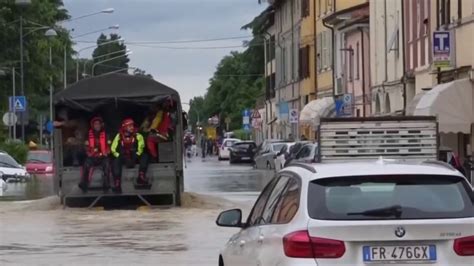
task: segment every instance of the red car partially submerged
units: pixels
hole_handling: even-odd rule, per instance
[[[52,175],[54,172],[53,159],[52,152],[47,150],[37,150],[33,151],[29,151],[27,159],[26,168],[28,173],[33,175]]]

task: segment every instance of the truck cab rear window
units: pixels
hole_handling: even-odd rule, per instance
[[[457,177],[449,176],[413,175],[391,176],[365,176],[330,178],[312,181],[309,186],[308,197],[308,210],[311,218],[325,220],[369,220],[392,219],[433,219],[474,217],[474,198],[472,190],[465,180]]]

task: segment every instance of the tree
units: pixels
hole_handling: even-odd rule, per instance
[[[129,61],[130,61],[127,55],[127,48],[125,44],[119,40],[120,36],[116,34],[111,34],[109,39],[105,34],[101,34],[97,41],[97,48],[93,52],[93,60],[95,67],[93,71],[95,76],[115,71],[122,73],[128,73]]]
[[[263,22],[262,13],[250,23],[244,26],[242,29],[252,29],[254,37],[248,44],[248,48],[243,52],[232,52],[221,60],[213,76],[210,80],[210,85],[205,96],[194,98],[191,104],[189,114],[191,123],[195,124],[196,120],[195,113],[200,113],[201,117],[201,121],[207,122],[207,118],[214,115],[219,115],[221,120],[220,125],[224,128],[225,117],[231,118],[230,129],[238,129],[242,127],[242,111],[247,108],[254,108],[256,103],[256,98],[264,94],[264,81],[263,76],[264,55],[263,40],[258,31]]]
[[[139,68],[137,68],[133,71],[133,75],[137,76],[141,76],[146,77],[153,79],[153,76],[151,74],[147,74],[146,71]]]
[[[7,77],[0,77],[0,111],[5,112],[8,108],[7,96],[11,95],[12,81],[10,68],[15,67],[17,72],[20,72],[20,48],[19,41],[20,37],[19,18],[21,13],[24,19],[24,82],[25,94],[28,100],[29,120],[35,120],[38,114],[47,113],[49,102],[49,76],[53,77],[54,87],[57,91],[63,86],[63,56],[65,48],[68,62],[72,62],[72,56],[74,52],[72,48],[72,43],[68,30],[58,26],[58,22],[69,18],[68,11],[64,8],[61,0],[34,0],[27,8],[19,8],[13,0],[9,1],[0,1],[0,68],[7,70]],[[46,30],[39,25],[53,27],[59,36],[49,39],[44,36]],[[20,94],[20,76],[17,75],[16,83],[17,94]],[[50,45],[52,49],[53,65],[49,66],[49,49]]]

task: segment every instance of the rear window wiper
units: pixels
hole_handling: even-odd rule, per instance
[[[395,216],[396,218],[400,218],[402,214],[402,207],[399,205],[395,205],[387,207],[375,209],[363,211],[364,212],[354,212],[348,213],[346,214],[350,216],[357,215],[367,216],[382,217],[386,217]]]

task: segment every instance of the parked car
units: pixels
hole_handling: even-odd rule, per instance
[[[286,167],[290,161],[294,159],[299,151],[304,145],[312,143],[309,141],[298,141],[300,142],[290,143],[285,147],[285,145],[277,155],[275,161],[275,167],[276,171],[278,171]]]
[[[0,172],[2,175],[2,179],[6,182],[22,182],[27,181],[30,179],[30,175],[23,166],[18,163],[15,159],[8,154],[3,152],[0,152]]]
[[[291,143],[289,142],[269,142],[266,144],[262,145],[260,149],[257,152],[255,156],[254,163],[256,169],[274,169],[275,167],[275,157],[287,143]]]
[[[232,165],[232,163],[243,162],[252,162],[256,151],[256,147],[257,147],[256,143],[252,141],[242,141],[235,143],[230,149],[229,147],[230,153],[230,158],[229,160]]]
[[[410,163],[390,162],[381,160],[376,162],[320,164],[300,164],[286,168],[286,172],[281,172],[264,188],[247,219],[242,222],[242,211],[238,209],[222,212],[215,222],[220,226],[241,228],[239,232],[231,237],[219,255],[219,264],[227,266],[248,265],[367,265],[371,264],[380,265],[471,265],[474,258],[474,193],[464,176],[450,166],[438,162]]]
[[[29,174],[34,175],[32,174],[39,175],[52,175],[54,172],[53,160],[53,156],[51,151],[43,150],[37,150],[33,151],[30,151],[27,158],[26,169]]]
[[[274,164],[275,166],[275,170],[278,171],[284,168],[285,161],[289,159],[291,148],[297,143],[291,142],[285,144],[282,148],[275,156],[275,160]]]
[[[230,138],[226,139],[224,139],[218,153],[218,159],[221,160],[225,160],[230,158],[230,153],[229,148],[233,146],[236,143],[241,141],[240,139]]]
[[[309,163],[313,163],[317,162],[318,156],[318,145],[316,144],[310,143],[302,146],[297,153],[288,160],[284,163],[286,163],[285,167],[289,165],[290,163],[295,162]]]

